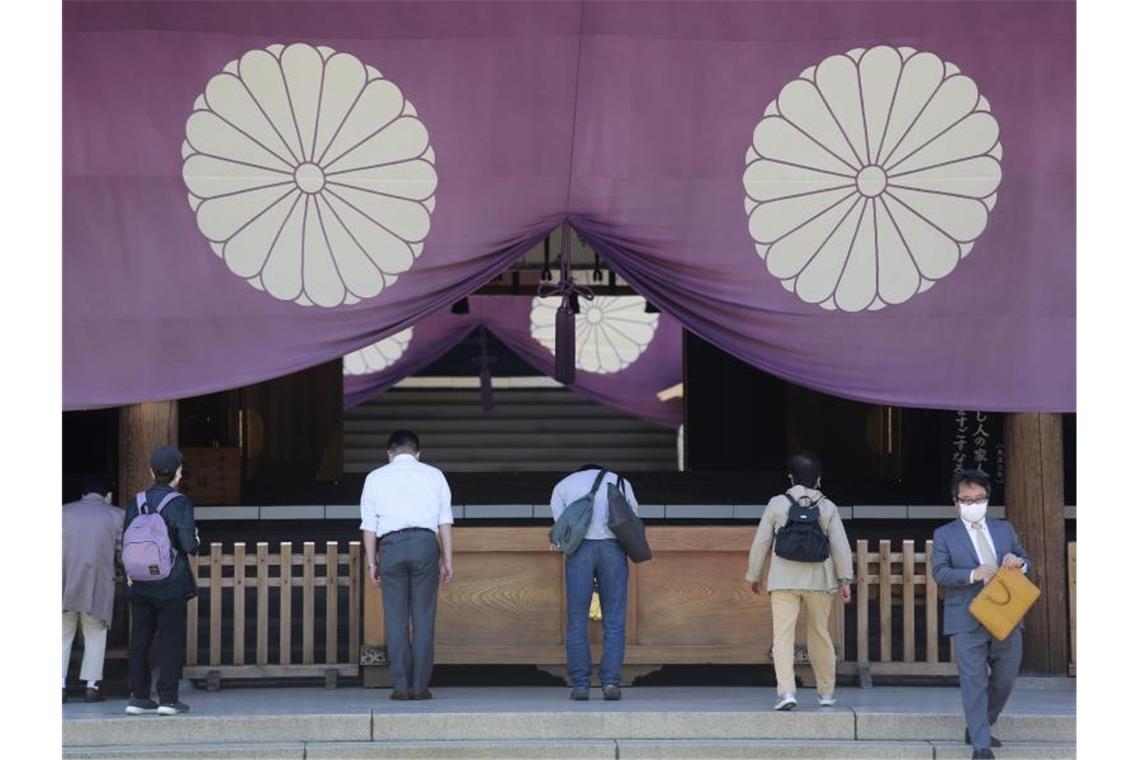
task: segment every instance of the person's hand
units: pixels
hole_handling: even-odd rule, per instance
[[[1024,565],[1024,560],[1021,558],[1011,553],[1007,553],[1003,558],[1001,563],[1003,568],[1009,568],[1014,569],[1019,568]]]
[[[849,583],[838,587],[838,593],[840,598],[845,604],[850,602],[852,597]]]
[[[753,594],[759,595],[763,595],[764,591],[762,583],[760,581],[756,581],[751,583],[751,590]]]
[[[451,581],[453,577],[453,569],[451,563],[446,561],[441,565],[440,576],[440,584],[444,585]]]
[[[369,564],[369,575],[371,582],[375,585],[380,585],[380,580],[378,564],[374,562]]]
[[[991,566],[985,565],[981,565],[973,571],[974,581],[976,582],[980,580],[987,584],[996,574],[996,569]]]

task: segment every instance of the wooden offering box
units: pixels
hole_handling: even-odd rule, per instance
[[[634,675],[668,664],[770,664],[772,626],[769,596],[752,594],[744,575],[755,526],[649,526],[647,535],[655,557],[642,564],[630,564],[625,663]],[[546,527],[459,527],[454,529],[454,580],[440,590],[434,659],[437,664],[530,664],[552,669],[564,665],[565,592],[563,555],[550,549]],[[379,587],[365,582],[364,646],[377,648],[385,643]],[[596,663],[601,655],[601,622],[589,622],[592,656]],[[832,637],[842,653],[841,615],[832,615]],[[366,685],[380,685],[381,674],[370,680],[365,667]],[[798,643],[805,641],[801,616]]]

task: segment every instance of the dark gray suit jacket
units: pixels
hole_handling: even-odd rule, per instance
[[[960,518],[935,530],[933,538],[933,575],[936,583],[946,588],[943,606],[943,636],[974,631],[982,626],[970,613],[967,606],[984,586],[983,581],[970,582],[970,573],[981,564],[965,525]],[[1027,573],[1031,568],[1031,564],[1011,524],[1003,519],[987,517],[986,524],[994,544],[999,565],[1005,555],[1011,553],[1025,560]]]

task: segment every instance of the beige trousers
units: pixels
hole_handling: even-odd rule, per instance
[[[828,695],[834,693],[836,666],[835,652],[828,628],[829,615],[835,598],[830,592],[800,591],[774,591],[770,593],[773,624],[773,656],[777,680],[777,694],[794,694],[796,690],[793,666],[796,624],[801,605],[806,609],[807,647],[819,694]]]
[[[84,646],[80,678],[90,683],[102,681],[107,632],[107,627],[102,620],[87,613],[71,611],[63,611],[63,628],[62,673],[65,684],[73,644],[78,624],[82,623]]]

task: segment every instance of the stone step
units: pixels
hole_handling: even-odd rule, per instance
[[[626,710],[622,711],[495,712],[491,713],[434,711],[415,714],[365,710],[351,714],[247,715],[158,717],[114,717],[64,720],[63,745],[74,747],[188,744],[206,737],[219,744],[237,742],[357,742],[487,741],[672,740],[712,739],[755,740],[767,739],[790,740],[961,742],[963,723],[961,716],[944,713],[905,713],[840,709],[804,710],[787,713],[730,711],[715,712]],[[994,731],[1004,741],[1075,742],[1075,715],[1023,715],[1004,715]]]
[[[753,759],[824,760],[847,758],[860,758],[890,760],[933,760],[937,758],[971,758],[972,748],[962,744],[922,741],[846,741],[832,740],[793,741],[781,739],[739,740],[723,739],[719,740],[621,740],[617,742],[621,760],[749,760]],[[1044,759],[1076,758],[1075,744],[1009,742],[1002,747],[1000,758],[1036,758]]]
[[[821,760],[867,758],[887,760],[932,760],[970,758],[972,749],[956,742],[754,739],[618,740],[531,741],[307,742],[275,743],[205,743],[158,745],[128,745],[89,747],[64,747],[63,757],[70,760],[139,760],[209,759],[229,760],[328,760],[354,758],[384,760],[462,760],[468,758],[501,758],[505,760],[589,758],[612,760],[729,760],[762,759]],[[1002,747],[1000,757],[1039,760],[1059,760],[1077,757],[1073,743],[1010,742]]]

